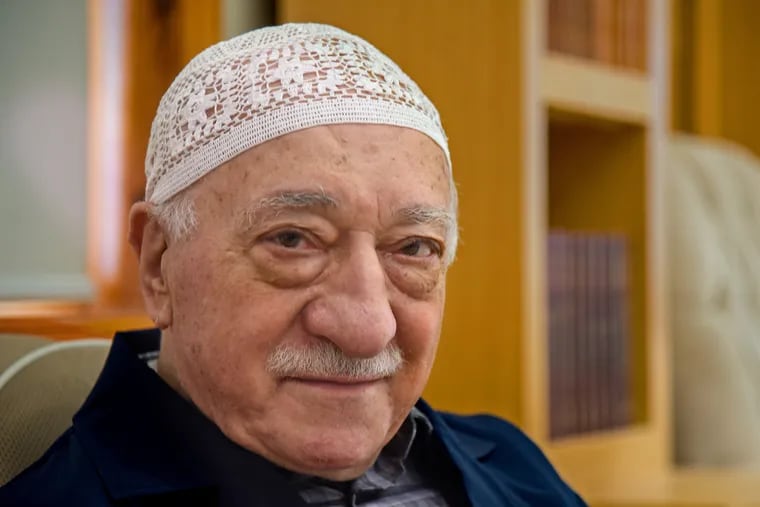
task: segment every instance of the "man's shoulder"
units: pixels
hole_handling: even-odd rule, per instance
[[[108,496],[93,464],[85,454],[72,428],[69,428],[48,450],[40,459],[9,482],[0,488],[0,505],[11,507],[19,506],[30,507],[60,505],[75,505],[84,507],[109,505]]]
[[[520,428],[504,419],[489,414],[461,415],[444,412],[434,412],[444,427],[438,429],[449,434],[448,437],[441,435],[444,441],[453,442],[477,461],[480,465],[473,470],[483,470],[483,466],[492,476],[509,483],[516,494],[530,505],[586,505],[562,479],[541,450]]]
[[[488,414],[479,414],[465,415],[442,411],[437,411],[437,413],[443,420],[449,428],[458,433],[490,439],[497,443],[528,443],[531,447],[535,447],[531,440],[517,426],[506,420],[496,416]]]
[[[540,467],[553,469],[538,446],[519,428],[507,420],[488,414],[463,415],[445,412],[438,412],[446,427],[454,433],[460,441],[465,442],[469,445],[473,442],[482,447],[490,443],[492,448],[492,452],[499,456],[507,451],[513,460],[518,457]]]

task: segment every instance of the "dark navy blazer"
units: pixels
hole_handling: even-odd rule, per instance
[[[218,428],[191,404],[171,389],[138,355],[159,349],[160,333],[156,330],[117,333],[103,371],[87,400],[73,419],[73,426],[60,437],[43,457],[0,490],[0,507],[81,506],[247,506],[289,507],[306,505],[288,483],[289,473],[228,440]],[[435,411],[421,400],[417,406],[432,422],[434,432],[460,473],[471,504],[477,507],[514,506],[579,506],[585,504],[561,479],[538,448],[516,427],[498,418],[484,415],[464,417]]]

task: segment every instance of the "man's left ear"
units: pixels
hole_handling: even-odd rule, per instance
[[[157,220],[150,215],[148,202],[139,202],[132,206],[129,216],[129,242],[137,254],[139,266],[139,282],[147,312],[158,328],[165,329],[171,325],[172,319],[172,309],[170,292],[163,266],[163,258],[168,246],[166,234]]]

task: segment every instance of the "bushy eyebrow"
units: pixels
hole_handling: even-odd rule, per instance
[[[456,220],[454,215],[449,209],[440,208],[419,205],[403,208],[394,214],[400,222],[418,225],[432,225],[440,228],[448,234],[452,230],[456,227]]]
[[[282,191],[264,197],[255,202],[241,213],[240,220],[240,226],[244,229],[249,229],[254,227],[260,223],[264,218],[272,215],[276,215],[284,211],[295,209],[316,208],[338,208],[339,201],[322,190],[318,191],[290,191]]]
[[[244,230],[249,230],[257,226],[263,221],[284,211],[299,209],[324,208],[338,208],[340,204],[338,200],[321,189],[317,191],[308,190],[302,191],[294,190],[282,191],[264,197],[255,202],[241,213],[239,226]],[[456,226],[456,219],[453,213],[447,209],[421,205],[414,205],[395,211],[394,216],[398,223],[416,225],[428,225],[440,228],[447,236]]]

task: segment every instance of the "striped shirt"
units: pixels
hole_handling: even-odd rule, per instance
[[[373,466],[359,478],[345,482],[336,482],[310,476],[295,474],[293,483],[306,503],[311,506],[328,507],[388,507],[393,506],[416,507],[430,507],[447,506],[445,499],[439,491],[426,484],[412,452],[414,444],[432,436],[432,425],[426,416],[414,408],[394,437],[384,448]]]

